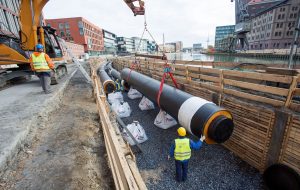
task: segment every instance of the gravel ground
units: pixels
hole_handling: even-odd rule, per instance
[[[144,128],[149,139],[141,145],[143,149],[143,153],[136,155],[137,159],[137,163],[143,178],[147,185],[148,189],[165,189],[163,190],[172,189],[214,189],[212,190],[221,189],[242,189],[253,190],[264,189],[262,178],[261,174],[255,169],[237,157],[231,152],[220,145],[210,145],[204,144],[200,150],[192,152],[192,157],[189,163],[189,167],[188,180],[182,184],[175,181],[175,164],[174,160],[167,161],[167,157],[171,143],[177,136],[177,126],[167,130],[164,130],[156,127],[153,123],[155,118],[159,111],[158,109],[147,111],[141,111],[138,106],[141,99],[134,100],[130,100],[124,92],[124,100],[130,104],[132,111],[131,117],[127,118],[123,118],[124,123],[128,124],[135,120],[140,122]]]

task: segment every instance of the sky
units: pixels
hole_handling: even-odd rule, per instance
[[[193,43],[202,43],[205,48],[208,40],[210,45],[214,45],[215,30],[216,26],[233,25],[235,21],[234,3],[229,0],[145,0],[147,27],[159,45],[163,42],[163,33],[165,37],[165,42],[182,41],[184,47],[191,47]],[[144,16],[134,16],[123,0],[50,0],[46,5],[43,11],[46,19],[74,17],[83,17],[102,28],[116,34],[117,36],[132,37],[141,37],[144,27]],[[150,35],[145,33],[144,38],[151,39]]]

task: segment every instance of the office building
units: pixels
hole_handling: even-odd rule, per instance
[[[115,55],[117,52],[117,38],[115,34],[103,29],[104,46],[104,54],[111,54]]]
[[[134,47],[134,43],[133,39],[124,37],[117,37],[117,52],[120,53],[133,53],[135,51]]]
[[[194,51],[192,52],[199,53],[203,48],[201,43],[195,43],[197,44],[193,44],[192,50]]]
[[[297,24],[297,19],[299,18],[300,0],[289,0],[285,2],[266,11],[261,12],[251,19],[251,31],[247,34],[247,38],[249,43],[249,50],[275,49],[289,49],[293,41],[295,32],[295,28]]]
[[[157,52],[157,43],[156,45],[155,41],[149,41],[148,39],[147,44],[147,52],[149,53],[153,53]]]
[[[140,37],[132,37],[133,42],[134,46],[134,47],[135,52],[143,53],[147,53],[148,44],[147,43],[148,40],[139,38]]]
[[[93,56],[94,55],[98,55],[102,54],[104,50],[104,46],[103,33],[101,28],[97,26],[85,19],[81,17],[74,17],[72,18],[66,18],[50,19],[46,19],[46,23],[50,26],[57,29],[57,32],[58,36],[59,36],[67,41],[72,42],[83,45],[86,53]]]
[[[225,26],[218,26],[216,27],[215,40],[215,50],[218,51],[226,51],[221,47],[224,45],[220,45],[223,43],[223,39],[227,38],[234,35],[235,29],[235,25],[229,25]],[[228,46],[231,44],[227,44]]]

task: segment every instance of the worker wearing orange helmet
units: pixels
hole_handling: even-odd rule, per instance
[[[188,167],[188,163],[191,156],[191,149],[198,150],[199,150],[202,145],[204,140],[205,140],[205,136],[200,136],[202,137],[198,140],[200,141],[195,142],[185,137],[186,135],[186,129],[182,127],[179,127],[177,131],[179,138],[175,139],[171,146],[170,151],[168,158],[169,160],[171,157],[175,159],[176,173],[176,181],[180,182],[188,180],[187,179]]]
[[[44,52],[44,48],[42,44],[37,44],[36,47],[37,52],[33,52],[30,58],[30,64],[31,68],[36,74],[39,78],[41,82],[42,87],[44,92],[47,94],[51,93],[50,85],[51,81],[51,71],[54,70],[55,66],[50,57],[45,53]]]

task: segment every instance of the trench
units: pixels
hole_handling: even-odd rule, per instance
[[[177,131],[178,125],[166,130],[161,129],[155,126],[154,123],[155,118],[159,112],[159,106],[155,105],[155,110],[141,111],[138,105],[140,104],[141,98],[133,100],[129,99],[126,92],[123,93],[124,102],[128,102],[132,111],[130,117],[122,118],[125,124],[130,124],[134,121],[138,121],[142,125],[145,130],[148,140],[140,145],[143,152],[136,154],[138,167],[145,182],[149,190],[150,189],[213,189],[245,189],[245,188],[254,190],[261,189],[265,189],[262,177],[258,170],[257,170],[225,148],[221,145],[212,145],[204,144],[200,150],[192,151],[192,157],[189,162],[188,178],[186,182],[180,183],[176,182],[175,177],[175,164],[174,160],[168,160],[167,158],[171,144],[177,136]],[[198,140],[193,136],[189,135],[187,136],[193,140]],[[137,147],[133,146],[132,148],[136,153]]]

